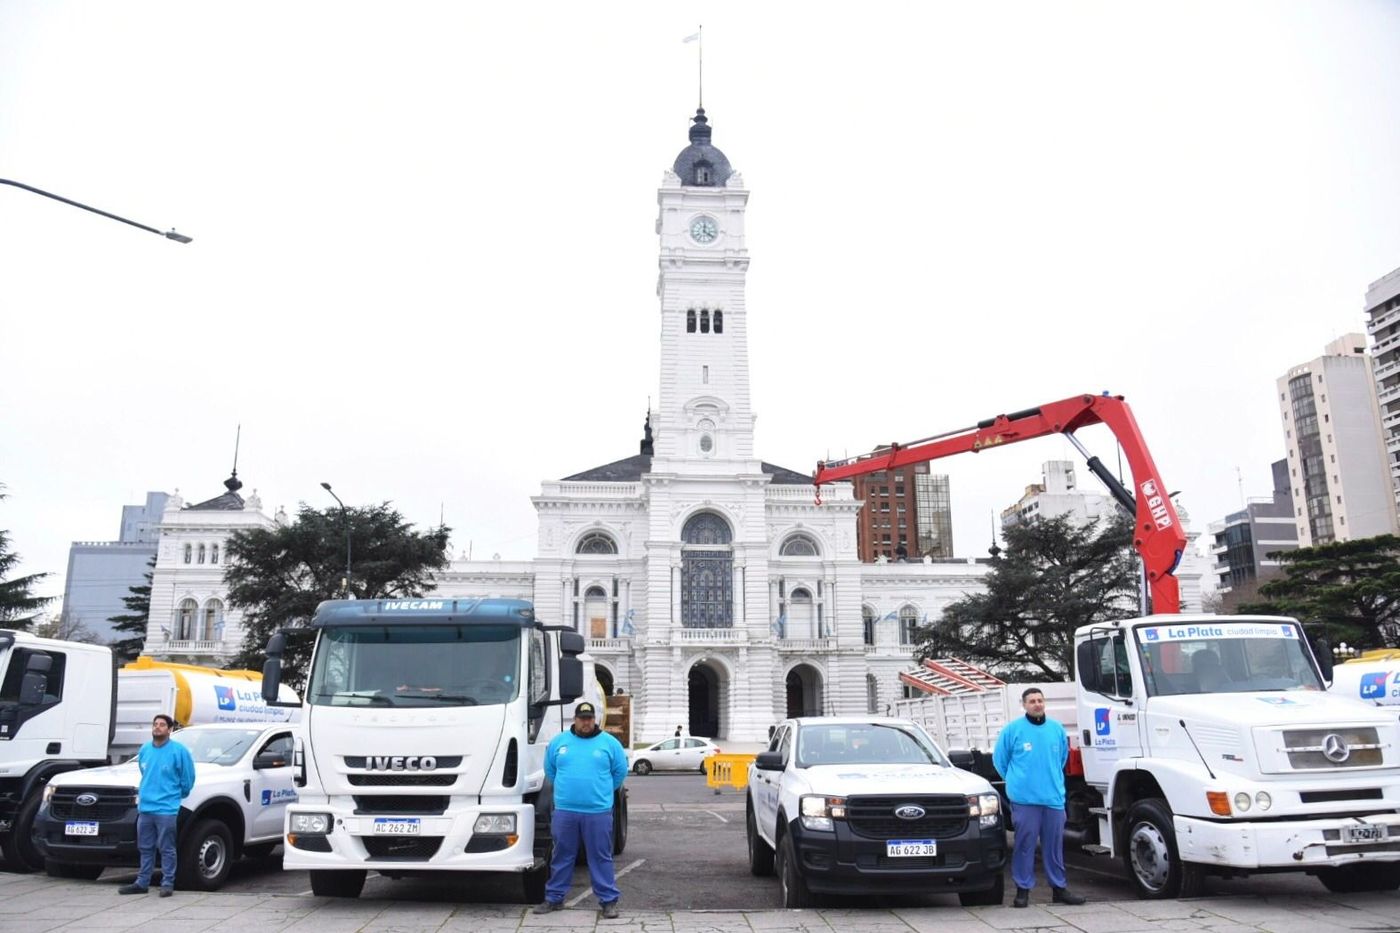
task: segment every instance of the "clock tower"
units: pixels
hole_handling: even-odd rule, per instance
[[[749,259],[745,239],[745,214],[748,192],[722,151],[711,144],[711,129],[703,107],[696,112],[689,132],[690,144],[678,156],[659,189],[657,229],[660,240],[658,292],[661,317],[661,381],[659,410],[655,411],[657,439],[652,471],[685,474],[759,474],[760,465],[754,454],[744,288]]]

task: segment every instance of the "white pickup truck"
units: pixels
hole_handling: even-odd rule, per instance
[[[957,893],[963,906],[1002,904],[1004,890],[1003,870],[1009,855],[999,796],[986,779],[954,767],[926,732],[912,721],[886,718],[815,717],[786,720],[776,727],[768,751],[760,753],[750,767],[746,813],[747,844],[751,873],[762,876],[777,872],[785,908],[812,907],[814,893],[855,894],[924,894]]]
[[[266,857],[281,840],[286,805],[297,800],[292,767],[293,729],[285,723],[271,726],[226,724],[195,726],[175,732],[171,739],[187,746],[196,764],[197,777],[192,793],[184,800],[179,817],[177,883],[182,889],[217,890],[227,879],[231,866],[240,857]],[[34,823],[33,844],[43,856],[48,873],[57,877],[96,879],[106,867],[135,867],[140,859],[136,843],[137,789],[141,777],[135,760],[124,764],[69,772],[55,776],[45,788],[43,802]]]

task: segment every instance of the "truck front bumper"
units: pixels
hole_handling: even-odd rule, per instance
[[[981,891],[992,888],[1002,873],[1009,853],[1004,826],[999,822],[995,828],[979,829],[976,818],[968,820],[968,828],[957,836],[937,838],[937,856],[927,857],[888,857],[886,840],[856,835],[844,821],[836,821],[834,831],[812,831],[804,828],[798,818],[788,826],[804,880],[810,890],[819,893],[842,894],[884,893],[889,894],[931,894]]]
[[[42,805],[36,816],[33,831],[33,843],[44,858],[62,863],[116,867],[133,867],[139,865],[139,852],[137,844],[137,811],[134,806],[118,818],[98,820],[98,836],[74,836],[66,834],[67,819],[54,818],[48,805]]]
[[[1174,819],[1180,858],[1185,861],[1247,869],[1303,869],[1342,866],[1362,861],[1400,861],[1400,813],[1392,812],[1358,816],[1251,822],[1245,821],[1218,822],[1178,815]],[[1369,825],[1387,826],[1388,838],[1382,841],[1342,842],[1343,827]]]
[[[346,869],[361,868],[388,872],[418,870],[523,872],[534,867],[534,806],[519,803],[451,806],[441,815],[380,813],[364,814],[342,806],[300,803],[288,806],[285,827],[290,827],[295,813],[330,814],[333,828],[326,835],[286,834],[282,867],[288,870]],[[495,835],[473,835],[473,827],[481,814],[515,814],[516,830],[514,838]],[[404,834],[376,832],[376,820],[415,820],[418,833]]]

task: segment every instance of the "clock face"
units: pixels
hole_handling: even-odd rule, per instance
[[[711,218],[703,216],[694,219],[690,226],[690,235],[697,243],[707,244],[715,240],[718,234],[718,228],[716,222]]]

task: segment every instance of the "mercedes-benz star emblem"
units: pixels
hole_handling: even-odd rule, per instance
[[[924,808],[914,805],[904,805],[895,809],[894,813],[896,817],[905,820],[916,820],[922,818],[927,814]]]
[[[96,794],[90,793],[84,793],[79,795],[75,799],[75,803],[80,806],[92,806],[98,802],[98,798]]]
[[[1322,749],[1324,756],[1331,762],[1341,764],[1349,758],[1350,752],[1349,748],[1341,736],[1335,733],[1329,733],[1323,738]]]

